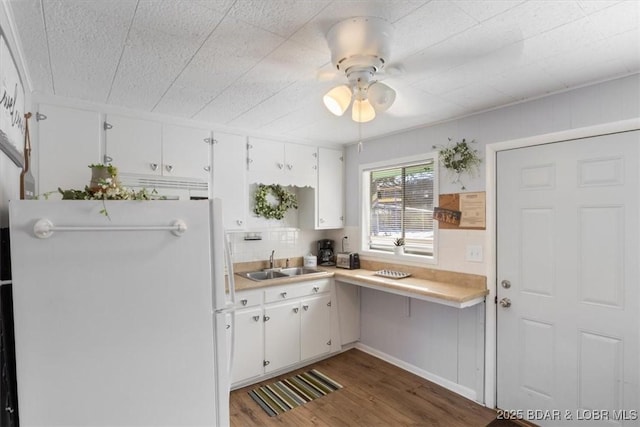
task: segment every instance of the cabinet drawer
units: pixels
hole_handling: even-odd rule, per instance
[[[265,303],[277,302],[322,293],[329,292],[330,288],[330,279],[322,279],[324,280],[306,281],[291,285],[277,287],[265,290],[264,293]]]
[[[263,298],[263,292],[260,290],[255,290],[251,291],[242,291],[236,293],[236,300],[235,307],[238,308],[249,307],[258,305],[262,304]]]

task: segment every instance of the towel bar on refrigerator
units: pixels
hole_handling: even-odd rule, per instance
[[[54,232],[71,231],[169,231],[176,236],[180,236],[187,231],[187,226],[185,222],[181,220],[175,220],[170,226],[106,226],[102,227],[94,226],[55,226],[49,219],[40,219],[34,224],[33,231],[35,236],[41,239],[49,238]]]

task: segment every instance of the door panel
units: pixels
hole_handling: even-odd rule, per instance
[[[293,364],[300,361],[300,303],[297,301],[267,306],[264,311],[265,315],[264,335],[265,337],[265,362],[266,360],[265,372],[268,373]]]
[[[561,425],[569,422],[565,416],[569,414],[574,418],[571,425],[591,422],[587,420],[575,420],[580,410],[605,411],[610,418],[606,425],[638,425],[637,415],[634,420],[620,420],[621,410],[637,410],[640,403],[638,390],[640,357],[638,346],[640,326],[638,280],[639,253],[638,248],[638,167],[640,132],[636,131],[499,152],[497,158],[497,243],[498,299],[506,305],[497,304],[497,361],[498,407],[505,410],[561,410],[562,420],[531,420],[540,425]]]

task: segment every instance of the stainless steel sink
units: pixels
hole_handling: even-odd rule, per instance
[[[316,269],[304,267],[292,267],[290,268],[285,268],[280,270],[281,273],[283,273],[288,276],[294,276],[310,274],[318,273],[322,273],[323,272]]]
[[[237,273],[240,275],[249,279],[256,281],[262,281],[271,279],[288,277],[312,274],[322,273],[322,271],[316,269],[303,267],[290,267],[292,268],[273,269],[249,272]]]
[[[274,270],[267,271],[259,271],[243,273],[247,278],[258,281],[273,279],[275,278],[288,277],[288,275]]]

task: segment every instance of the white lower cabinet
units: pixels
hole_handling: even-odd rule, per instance
[[[262,290],[237,291],[238,308],[236,313],[232,377],[232,384],[243,385],[259,381],[262,376],[291,367],[299,366],[302,362],[332,352],[332,323],[333,311],[332,296],[334,292],[331,279],[320,279],[279,286],[266,287]]]
[[[262,348],[263,338],[263,308],[260,307],[236,310],[234,326],[235,330],[234,351],[232,355],[232,381],[237,382],[261,375],[263,372],[263,352]]]
[[[265,315],[264,320],[265,351],[264,368],[265,372],[272,372],[293,364],[300,360],[300,301],[290,302],[267,305],[264,310]]]
[[[300,344],[301,360],[309,359],[330,352],[331,348],[331,296],[327,294],[314,297],[306,298],[301,301],[300,332],[301,341]]]

